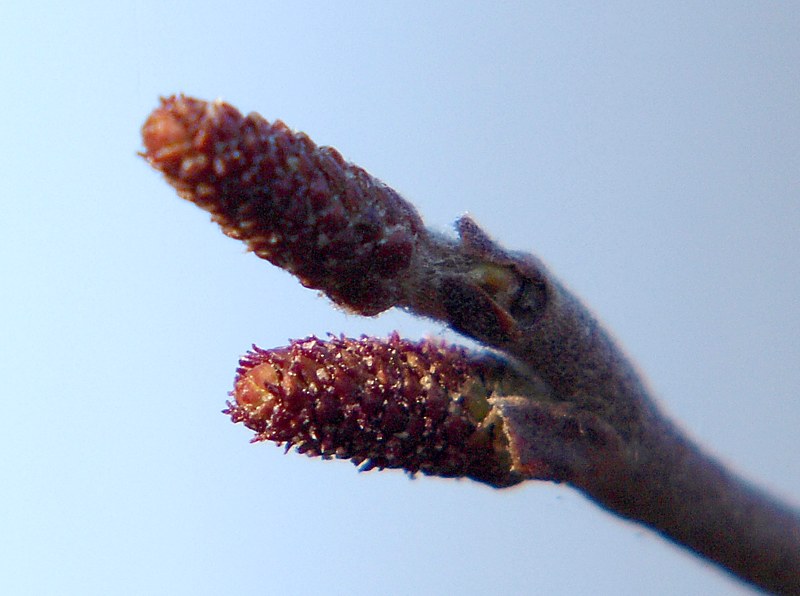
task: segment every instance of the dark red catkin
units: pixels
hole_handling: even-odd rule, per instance
[[[363,315],[376,314],[398,303],[397,286],[413,258],[417,237],[425,233],[422,221],[413,207],[387,186],[358,167],[345,161],[334,148],[316,146],[305,134],[292,131],[280,121],[269,122],[254,112],[246,116],[222,101],[207,102],[179,95],[163,99],[143,126],[144,158],[163,174],[181,196],[209,212],[227,235],[245,242],[255,254],[296,275],[305,286],[322,290],[337,303]]]
[[[269,350],[255,349],[242,358],[227,414],[257,433],[254,441],[270,441],[294,447],[307,455],[351,460],[362,469],[391,468],[445,477],[468,477],[497,486],[509,486],[522,480],[512,469],[502,424],[490,405],[493,396],[502,392],[501,385],[514,377],[500,361],[430,340],[410,343],[394,334],[385,341],[365,336],[360,339],[335,338],[323,340],[312,337],[292,342],[289,346]]]

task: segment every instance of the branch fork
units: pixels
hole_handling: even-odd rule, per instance
[[[457,240],[427,230],[415,208],[385,184],[343,158],[335,149],[316,146],[306,135],[255,114],[245,115],[222,101],[208,102],[180,95],[164,98],[143,126],[144,157],[187,200],[207,211],[226,235],[244,242],[255,255],[293,273],[304,286],[322,291],[338,306],[369,317],[395,306],[442,322],[483,344],[490,351],[477,353],[427,340],[415,343],[398,338],[308,338],[271,351],[255,348],[242,359],[226,413],[255,432],[255,440],[269,440],[312,456],[350,459],[362,468],[401,468],[411,473],[470,478],[501,489],[528,480],[567,482],[609,511],[647,526],[750,583],[775,593],[800,594],[800,518],[796,509],[777,501],[731,473],[686,437],[662,413],[623,352],[584,305],[535,257],[503,249],[466,216],[456,222]]]

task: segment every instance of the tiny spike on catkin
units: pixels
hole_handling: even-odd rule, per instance
[[[167,178],[181,196],[209,212],[227,235],[245,242],[255,254],[296,275],[306,287],[323,290],[334,302],[360,314],[372,316],[398,303],[398,283],[411,262],[418,236],[426,233],[417,211],[393,190],[358,167],[345,161],[334,148],[316,146],[305,134],[292,131],[280,121],[269,122],[256,113],[245,116],[229,104],[219,101],[210,102],[179,95],[163,99],[143,125],[144,158]]]
[[[300,453],[327,458],[350,459],[364,470],[375,468],[399,468],[408,472],[447,477],[468,477],[497,486],[508,486],[521,482],[521,476],[512,469],[500,418],[494,415],[490,401],[510,372],[502,363],[486,356],[470,354],[462,348],[448,346],[429,340],[409,342],[394,334],[385,340],[368,337],[353,339],[331,337],[324,341],[313,337],[293,341],[289,346],[268,350],[255,348],[242,358],[227,414],[256,433],[255,441],[266,440],[295,447]]]

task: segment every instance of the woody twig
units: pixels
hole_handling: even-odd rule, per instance
[[[295,274],[304,286],[322,291],[338,306],[368,317],[395,306],[445,323],[491,349],[481,354],[428,341],[414,343],[393,336],[388,339],[307,338],[282,349],[254,350],[242,359],[227,413],[256,432],[256,440],[270,440],[312,455],[350,459],[363,468],[393,468],[447,477],[468,477],[499,488],[534,479],[568,483],[608,510],[647,526],[756,586],[778,593],[800,593],[800,518],[796,510],[777,501],[730,472],[688,439],[663,415],[625,355],[587,309],[535,257],[502,249],[468,217],[457,222],[457,240],[427,230],[416,210],[389,187],[341,157],[335,149],[316,146],[307,136],[255,114],[244,116],[228,104],[175,96],[163,100],[143,126],[144,156],[184,198],[207,210],[227,235],[242,241],[258,256]]]

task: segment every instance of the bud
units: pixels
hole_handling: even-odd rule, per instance
[[[512,469],[501,421],[492,408],[491,400],[511,372],[500,361],[429,340],[413,343],[392,335],[386,341],[364,336],[360,340],[331,337],[327,342],[313,337],[294,341],[288,346],[267,351],[256,347],[242,358],[226,413],[256,433],[255,441],[271,441],[308,455],[351,460],[363,470],[393,468],[445,477],[468,477],[497,486],[509,486],[522,480]]]
[[[269,122],[256,113],[245,116],[223,101],[208,102],[180,95],[164,99],[143,126],[144,157],[177,189],[179,195],[209,212],[227,235],[245,242],[255,254],[296,275],[305,286],[323,291],[335,302],[360,314],[372,316],[398,303],[398,284],[411,262],[418,236],[426,233],[416,210],[387,186],[358,167],[345,161],[334,148],[316,146],[305,134],[293,131],[280,121]]]

